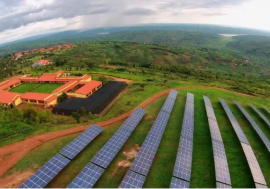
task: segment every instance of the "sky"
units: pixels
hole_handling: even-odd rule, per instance
[[[153,23],[188,23],[213,24],[231,26],[236,26],[266,30],[270,30],[270,26],[268,18],[270,18],[270,0],[97,0],[5,0],[0,0],[0,44],[24,38],[38,35],[70,30],[83,30],[101,27],[122,26],[129,26]]]

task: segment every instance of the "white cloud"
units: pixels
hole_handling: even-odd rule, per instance
[[[225,25],[230,25],[270,30],[270,26],[267,19],[270,17],[270,5],[269,0],[211,0],[147,0],[113,0],[101,0],[97,1],[93,0],[22,0],[4,0],[0,2],[0,43],[2,43],[40,34],[73,29],[87,29],[99,27],[124,26],[151,23],[201,23]]]

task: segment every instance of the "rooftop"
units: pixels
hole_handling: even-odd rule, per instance
[[[74,92],[76,93],[85,95],[89,94],[92,90],[101,85],[102,85],[102,82],[98,81],[91,81],[87,83],[85,83],[85,85],[76,91]],[[81,84],[83,83],[78,83]]]
[[[1,103],[7,104],[12,102],[18,95],[18,93],[15,93],[7,91],[0,91],[0,97],[1,95],[0,102]]]

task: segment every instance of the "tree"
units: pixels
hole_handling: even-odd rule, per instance
[[[57,101],[58,103],[62,102],[69,97],[68,96],[65,92],[63,93],[59,96],[58,95]]]
[[[103,84],[107,83],[107,78],[103,76],[100,76],[99,78],[100,82],[101,80]]]
[[[84,107],[81,107],[81,108],[80,112],[82,116],[85,116],[87,113]]]
[[[78,112],[73,112],[71,116],[78,122],[76,123],[80,123],[81,114]]]

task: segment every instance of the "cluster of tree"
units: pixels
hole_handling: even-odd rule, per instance
[[[68,98],[68,96],[65,92],[63,93],[59,96],[58,95],[57,102],[60,103],[64,101],[64,100]]]

